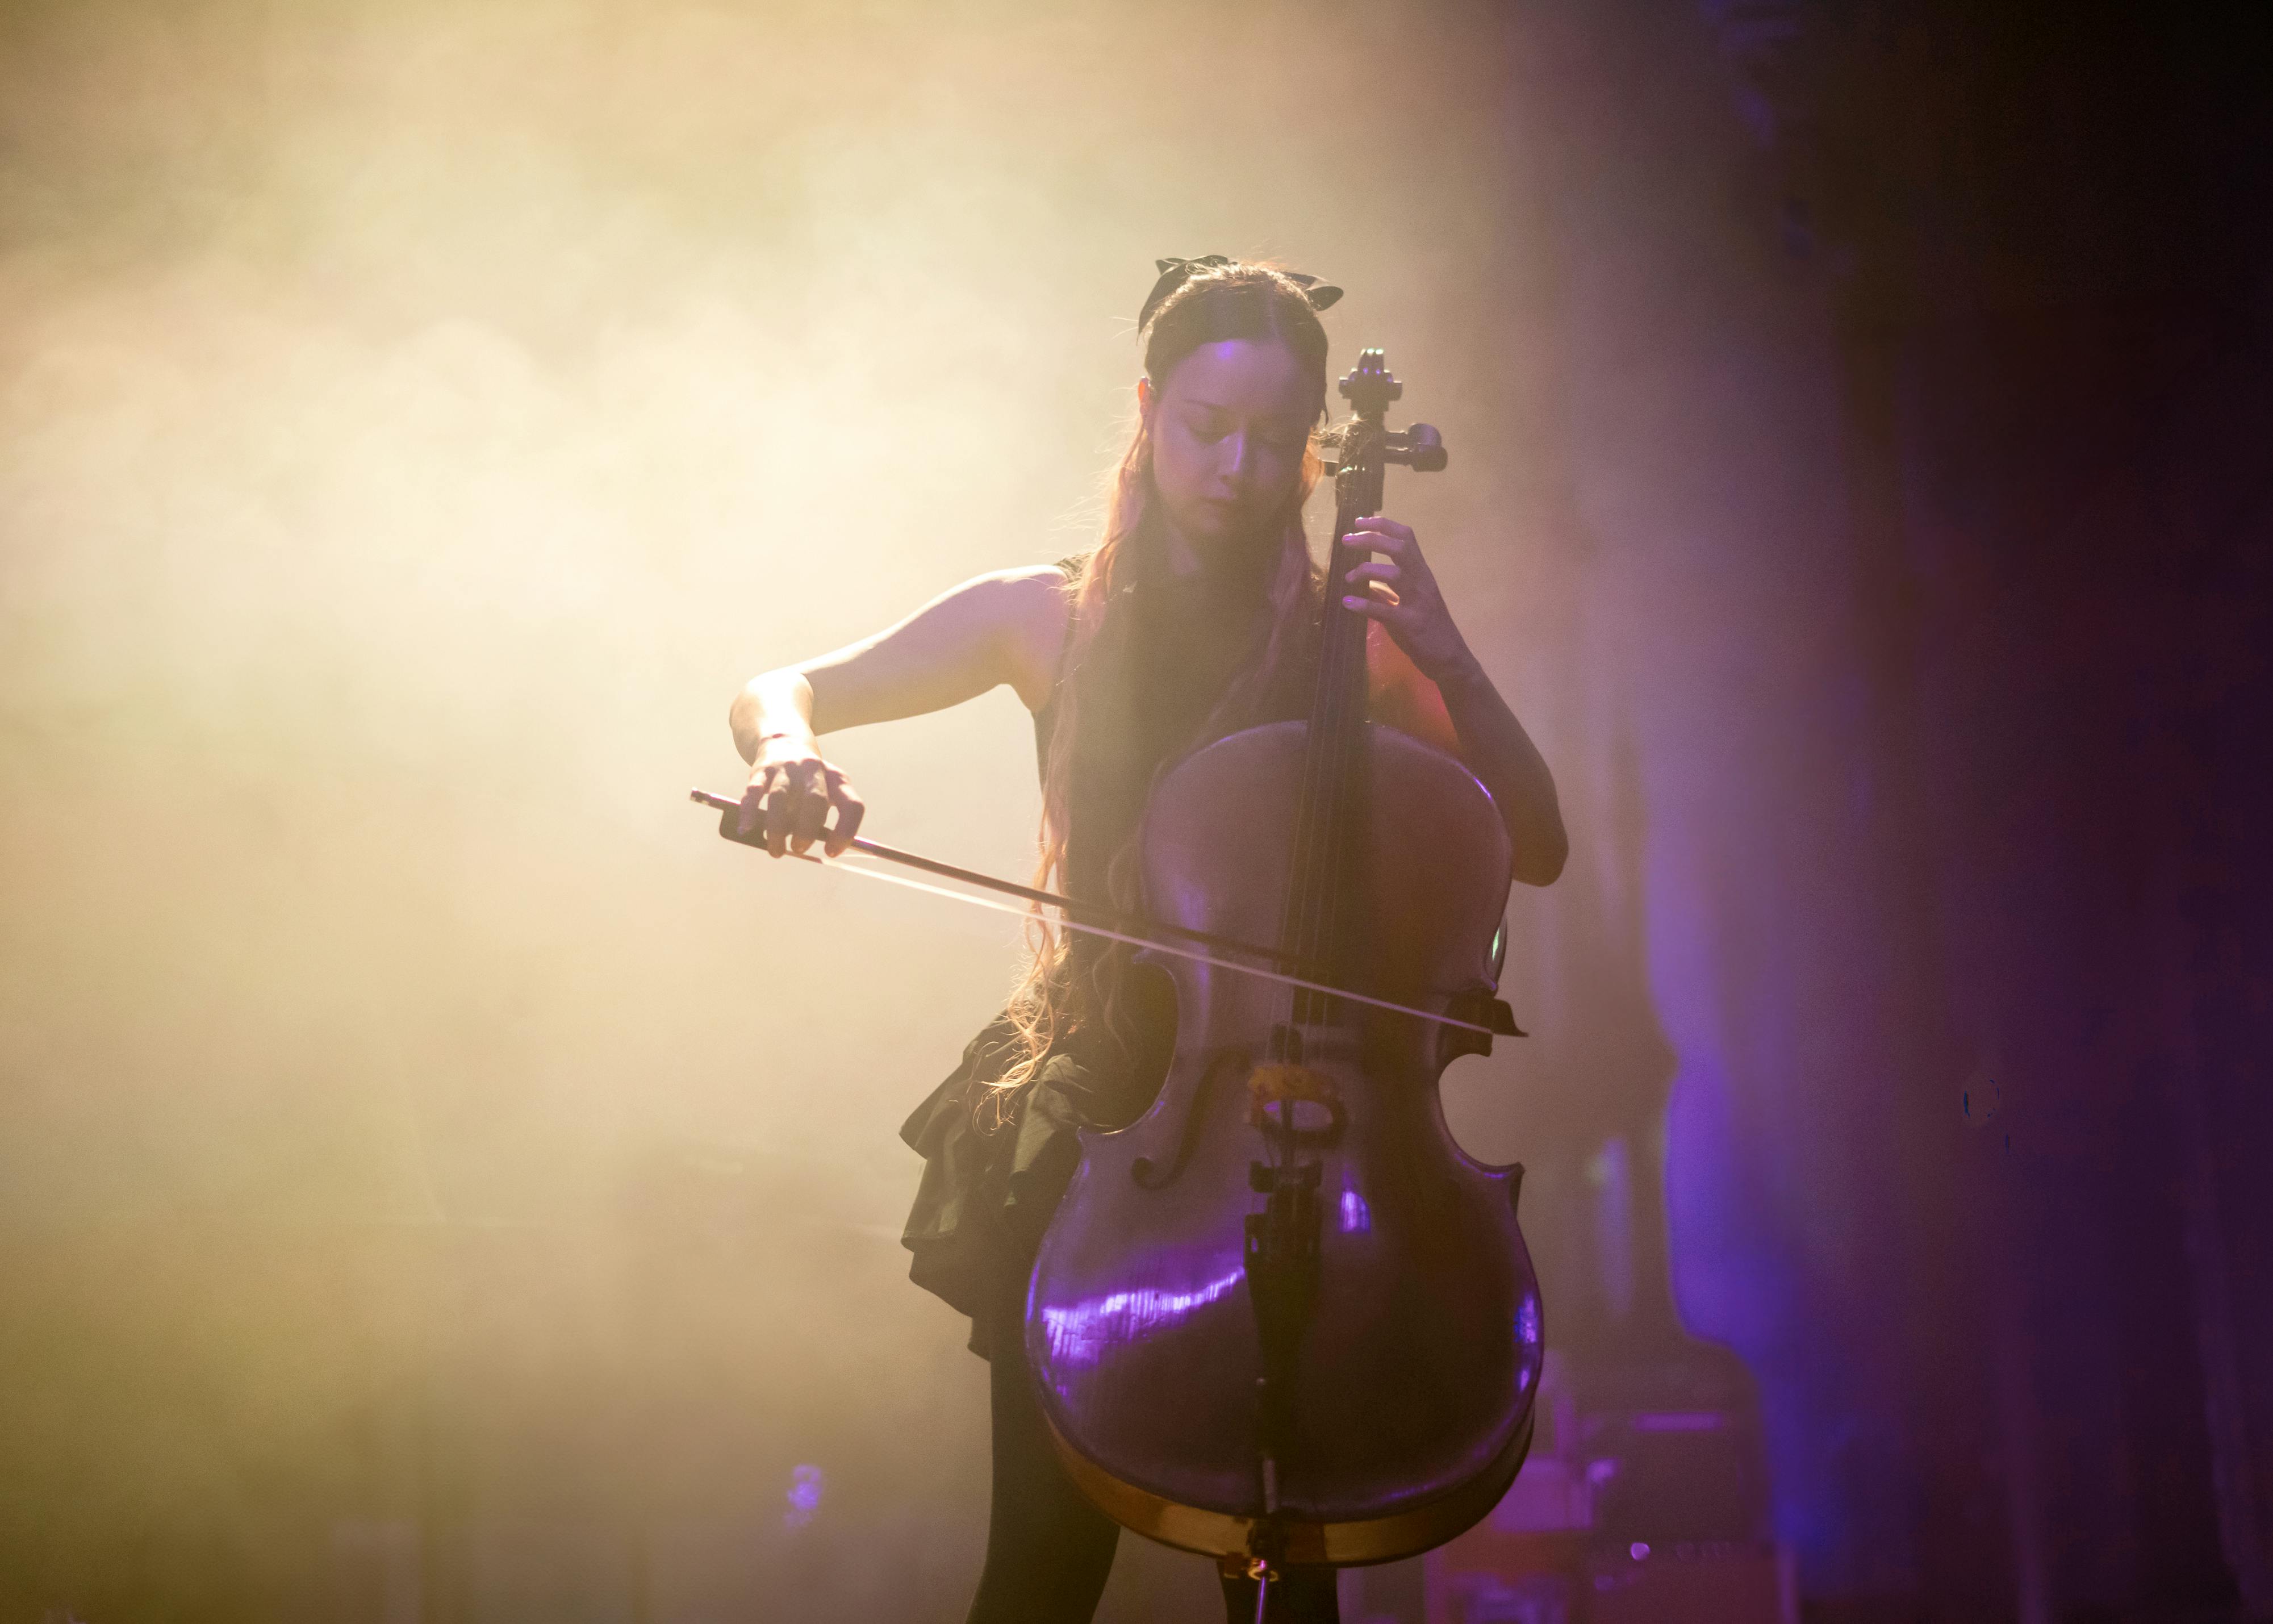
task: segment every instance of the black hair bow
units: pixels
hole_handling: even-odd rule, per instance
[[[1198,271],[1233,263],[1226,255],[1213,254],[1196,259],[1167,258],[1155,260],[1159,275],[1139,312],[1138,326],[1141,332],[1167,298]],[[1339,300],[1345,291],[1339,287],[1321,283],[1316,276],[1292,271],[1279,273],[1301,287],[1314,311],[1324,311]]]

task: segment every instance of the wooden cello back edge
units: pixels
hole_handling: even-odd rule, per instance
[[[1375,1519],[1320,1522],[1290,1517],[1281,1520],[1286,1560],[1295,1565],[1366,1566],[1403,1560],[1438,1547],[1479,1523],[1503,1500],[1527,1455],[1535,1428],[1535,1387],[1527,1399],[1507,1440],[1483,1468],[1459,1486],[1421,1504]],[[1218,1558],[1242,1556],[1251,1550],[1257,1518],[1182,1505],[1119,1479],[1081,1454],[1050,1421],[1051,1440],[1069,1476],[1089,1500],[1129,1530],[1172,1547]]]

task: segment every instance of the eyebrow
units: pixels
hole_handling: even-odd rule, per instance
[[[1230,414],[1233,409],[1227,405],[1195,397],[1186,397],[1184,403],[1203,410]],[[1265,417],[1277,417],[1291,422],[1301,422],[1300,415],[1293,409],[1279,412],[1258,414]]]

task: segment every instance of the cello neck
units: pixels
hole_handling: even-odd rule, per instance
[[[1308,749],[1280,946],[1339,969],[1346,966],[1359,889],[1350,870],[1362,818],[1367,691],[1367,616],[1345,605],[1344,598],[1363,593],[1349,584],[1348,571],[1367,555],[1347,539],[1357,520],[1380,511],[1384,487],[1384,419],[1387,404],[1400,390],[1377,350],[1366,350],[1340,387],[1355,410],[1343,433],[1336,471],[1337,517],[1325,575],[1318,663],[1310,711]],[[1321,995],[1299,995],[1294,1013],[1296,1025],[1327,1024],[1333,1019],[1332,1000]]]

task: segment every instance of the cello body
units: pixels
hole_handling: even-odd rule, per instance
[[[1266,1585],[1277,1564],[1347,1565],[1397,1560],[1436,1546],[1477,1522],[1504,1494],[1527,1452],[1543,1345],[1538,1286],[1515,1217],[1521,1169],[1481,1165],[1453,1142],[1442,1116],[1437,1081],[1450,1058],[1489,1047],[1488,1028],[1437,1019],[1489,1000],[1499,970],[1494,947],[1512,874],[1510,837],[1489,792],[1452,756],[1366,719],[1366,616],[1350,607],[1357,519],[1379,510],[1384,464],[1443,468],[1442,439],[1424,425],[1388,432],[1383,415],[1402,390],[1376,349],[1340,384],[1355,413],[1339,440],[1336,536],[1324,576],[1317,677],[1309,719],[1254,726],[1200,748],[1156,778],[1136,836],[1144,907],[1155,922],[1272,950],[1297,970],[1295,990],[1222,961],[1140,950],[1136,969],[1173,978],[1177,1020],[1172,1062],[1153,1106],[1125,1129],[1083,1134],[1083,1159],[1045,1235],[1029,1282],[1024,1335],[1041,1407],[1069,1475],[1099,1507],[1137,1532],[1239,1565]]]
[[[1480,1046],[1450,1028],[1343,1000],[1303,1029],[1302,1065],[1329,1080],[1335,1107],[1300,1104],[1297,1158],[1316,1169],[1316,1263],[1275,1448],[1260,1435],[1264,1346],[1248,1263],[1258,1174],[1271,1150],[1249,1085],[1286,1014],[1284,989],[1216,966],[1144,952],[1137,961],[1174,979],[1178,1020],[1174,1057],[1156,1103],[1126,1129],[1084,1134],[1084,1156],[1045,1238],[1030,1281],[1024,1335],[1043,1410],[1074,1480],[1121,1522],[1165,1543],[1225,1558],[1254,1552],[1266,1510],[1284,1560],[1343,1565],[1395,1560],[1437,1545],[1482,1518],[1508,1487],[1527,1450],[1542,1349],[1538,1288],[1514,1213],[1521,1168],[1482,1165],[1454,1144],[1441,1114],[1437,1078],[1452,1055]],[[1432,1011],[1495,986],[1494,941],[1510,884],[1510,838],[1488,792],[1455,758],[1398,732],[1362,723],[1353,754],[1359,784],[1346,869],[1354,897],[1337,982]],[[1155,919],[1254,942],[1273,939],[1287,915],[1313,725],[1295,720],[1239,732],[1193,753],[1157,783],[1140,834],[1145,903]]]

